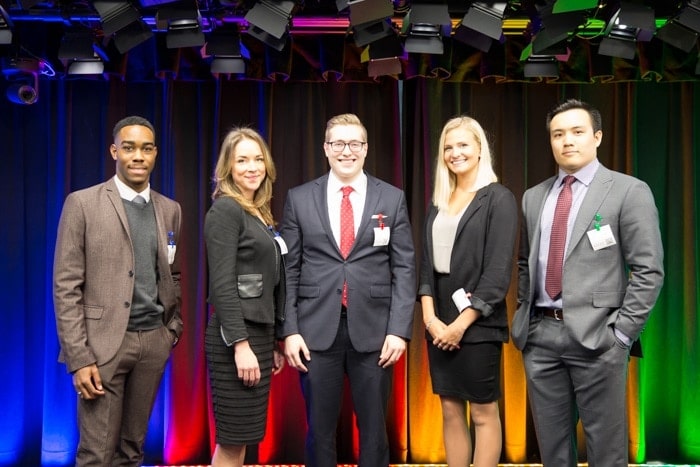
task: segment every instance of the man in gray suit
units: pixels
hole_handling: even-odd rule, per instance
[[[602,120],[599,111],[584,102],[572,99],[560,104],[547,115],[547,124],[553,155],[560,169],[557,175],[526,191],[522,199],[523,219],[519,260],[518,308],[512,324],[512,337],[517,348],[522,350],[529,396],[543,465],[553,467],[572,467],[577,464],[576,431],[577,416],[581,419],[586,437],[588,462],[591,467],[628,466],[628,439],[626,397],[626,381],[630,349],[641,333],[658,296],[663,280],[663,253],[656,207],[649,186],[636,178],[607,169],[597,160],[597,149],[602,139]],[[568,223],[565,215],[561,223],[559,201],[569,191]],[[561,255],[556,262],[556,239],[561,234]]]
[[[143,447],[150,414],[167,360],[181,332],[179,271],[176,251],[180,228],[181,210],[179,204],[150,189],[149,177],[156,160],[155,132],[151,123],[140,117],[128,117],[115,124],[110,152],[116,163],[116,176],[106,182],[72,193],[66,198],[59,223],[54,265],[54,308],[61,351],[59,360],[65,362],[78,397],[78,420],[80,439],[75,462],[77,466],[140,465],[143,459]]]
[[[357,116],[349,113],[332,117],[327,123],[324,148],[330,167],[328,174],[289,191],[285,206],[281,234],[288,247],[286,258],[287,299],[282,334],[285,338],[285,354],[290,365],[300,371],[302,391],[305,398],[308,427],[306,446],[306,464],[311,467],[335,467],[337,463],[335,438],[345,374],[349,379],[360,437],[360,467],[379,467],[389,465],[389,449],[385,423],[394,365],[404,353],[411,335],[416,293],[414,248],[404,192],[363,172],[363,168],[368,149],[366,129]],[[342,206],[350,200],[349,213]],[[345,242],[345,231],[353,238]]]

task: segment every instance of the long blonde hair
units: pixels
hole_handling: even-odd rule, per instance
[[[476,179],[470,191],[476,191],[485,186],[497,181],[497,177],[493,169],[491,154],[486,135],[480,124],[473,118],[466,116],[460,116],[448,120],[442,130],[439,141],[438,152],[435,170],[435,181],[433,193],[433,204],[440,209],[447,209],[450,197],[456,186],[456,176],[448,168],[444,159],[444,147],[447,133],[460,127],[465,129],[473,134],[480,148],[480,155]]]
[[[238,202],[244,210],[253,215],[260,214],[266,224],[274,226],[275,222],[271,210],[272,186],[276,178],[276,171],[269,147],[259,133],[251,128],[243,127],[236,127],[229,131],[222,143],[214,173],[213,181],[215,185],[212,196],[212,200],[222,196],[229,196]],[[233,179],[231,162],[235,151],[236,145],[244,139],[251,140],[259,144],[262,152],[266,175],[260,186],[256,191],[252,201],[245,198]]]

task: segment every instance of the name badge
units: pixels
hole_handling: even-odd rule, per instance
[[[602,226],[598,229],[594,229],[587,232],[587,235],[594,251],[598,251],[599,250],[616,244],[616,241],[612,232],[611,228],[609,224]]]
[[[283,238],[279,235],[275,235],[274,239],[278,244],[280,248],[282,256],[288,253],[288,249],[286,243]]]
[[[383,227],[374,227],[374,242],[373,246],[385,246],[389,244],[390,236],[390,228],[385,226]]]
[[[172,265],[174,261],[176,250],[176,245],[172,244],[168,244],[167,247],[168,262],[171,266]]]

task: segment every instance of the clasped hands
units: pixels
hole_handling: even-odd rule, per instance
[[[308,369],[304,363],[311,360],[311,354],[303,338],[300,334],[293,334],[285,337],[285,355],[290,366],[302,372],[308,372]],[[397,363],[406,349],[406,342],[403,338],[393,335],[387,335],[383,344],[378,363],[382,368],[387,368]]]

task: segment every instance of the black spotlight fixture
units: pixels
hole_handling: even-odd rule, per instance
[[[25,105],[30,105],[36,103],[39,98],[39,87],[38,76],[41,71],[41,65],[39,61],[33,58],[14,58],[12,59],[3,59],[2,64],[2,72],[9,84],[6,90],[6,96],[8,100],[16,104]]]
[[[183,0],[178,2],[167,4],[160,7],[156,14],[156,23],[159,30],[167,30],[166,37],[166,47],[171,49],[176,48],[197,47],[205,45],[205,37],[201,25],[201,15],[195,0]]]
[[[598,54],[629,59],[635,59],[637,41],[650,41],[655,31],[655,24],[654,11],[649,7],[632,3],[621,2],[619,6],[608,22],[598,49]]]
[[[64,63],[67,75],[101,75],[104,71],[104,62],[108,60],[107,54],[103,51],[95,41],[94,33],[87,31],[70,31],[65,33],[61,41],[58,52],[58,59]]]
[[[12,44],[13,30],[13,24],[11,20],[9,15],[2,5],[0,5],[0,45],[8,44]]]
[[[250,57],[249,53],[241,41],[240,35],[236,25],[225,25],[216,29],[211,33],[204,49],[206,56],[211,57],[210,68],[211,73],[217,76],[221,74],[229,75],[234,74],[241,75],[246,73],[246,62]]]
[[[368,62],[368,75],[371,77],[376,77],[384,75],[399,75],[402,71],[401,59],[405,54],[399,37],[396,33],[377,40],[368,45],[363,52],[361,58],[363,62]]]
[[[444,50],[442,38],[450,35],[452,23],[447,4],[441,4],[413,3],[410,10],[403,21],[402,32],[406,34],[406,38],[404,46],[406,51],[410,53],[442,54]]]
[[[248,12],[245,16],[245,20],[250,24],[247,33],[271,47],[279,51],[285,48],[289,31],[289,25],[295,4],[294,1],[286,0],[260,0]]]
[[[484,52],[488,52],[494,40],[501,41],[503,37],[503,20],[504,14],[507,4],[506,2],[474,2],[470,7],[455,31],[454,38]]]
[[[700,0],[691,0],[682,8],[677,16],[671,19],[661,28],[657,32],[656,37],[669,44],[686,52],[690,52],[697,43],[700,32]]]

